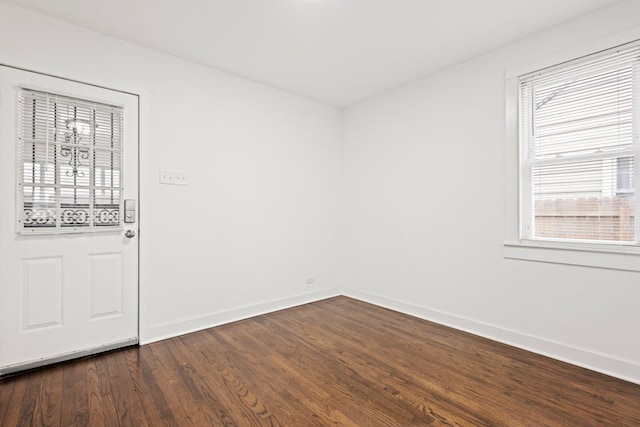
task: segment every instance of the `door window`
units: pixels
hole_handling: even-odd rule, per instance
[[[19,90],[18,105],[18,232],[23,234],[95,231],[122,228],[122,202],[123,108],[46,92],[23,88]]]

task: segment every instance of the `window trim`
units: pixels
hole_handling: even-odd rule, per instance
[[[602,40],[597,41],[526,64],[505,70],[505,191],[506,201],[505,234],[503,254],[505,259],[513,259],[631,271],[640,271],[640,245],[615,245],[591,243],[536,240],[521,239],[520,228],[522,223],[521,196],[521,180],[520,171],[521,165],[519,115],[519,77],[555,66],[623,45],[640,42],[640,27]]]

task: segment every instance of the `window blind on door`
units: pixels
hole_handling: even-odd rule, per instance
[[[36,90],[21,88],[19,92],[18,101],[18,231],[24,234],[90,231],[102,230],[121,227],[122,207],[123,108]]]
[[[588,241],[598,243],[638,244],[638,233],[636,215],[639,209],[635,191],[638,174],[636,163],[639,149],[638,130],[638,102],[640,94],[640,46],[607,52],[525,76],[520,79],[520,118],[522,161],[521,169],[522,201],[522,236],[527,239]]]

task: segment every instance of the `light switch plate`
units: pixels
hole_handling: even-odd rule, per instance
[[[159,181],[161,184],[178,185],[186,186],[189,184],[188,179],[188,175],[184,172],[173,171],[165,170],[160,170]]]

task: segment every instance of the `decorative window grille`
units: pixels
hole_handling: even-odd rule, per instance
[[[123,108],[30,89],[20,89],[18,99],[18,232],[22,234],[45,233],[60,233],[107,230],[122,227],[122,178],[123,134]]]
[[[585,242],[592,243],[638,245],[640,239],[636,217],[640,208],[635,193],[635,183],[639,181],[636,160],[640,151],[639,126],[640,108],[640,45],[619,48],[547,69],[520,78],[521,192],[522,237],[526,239]]]

